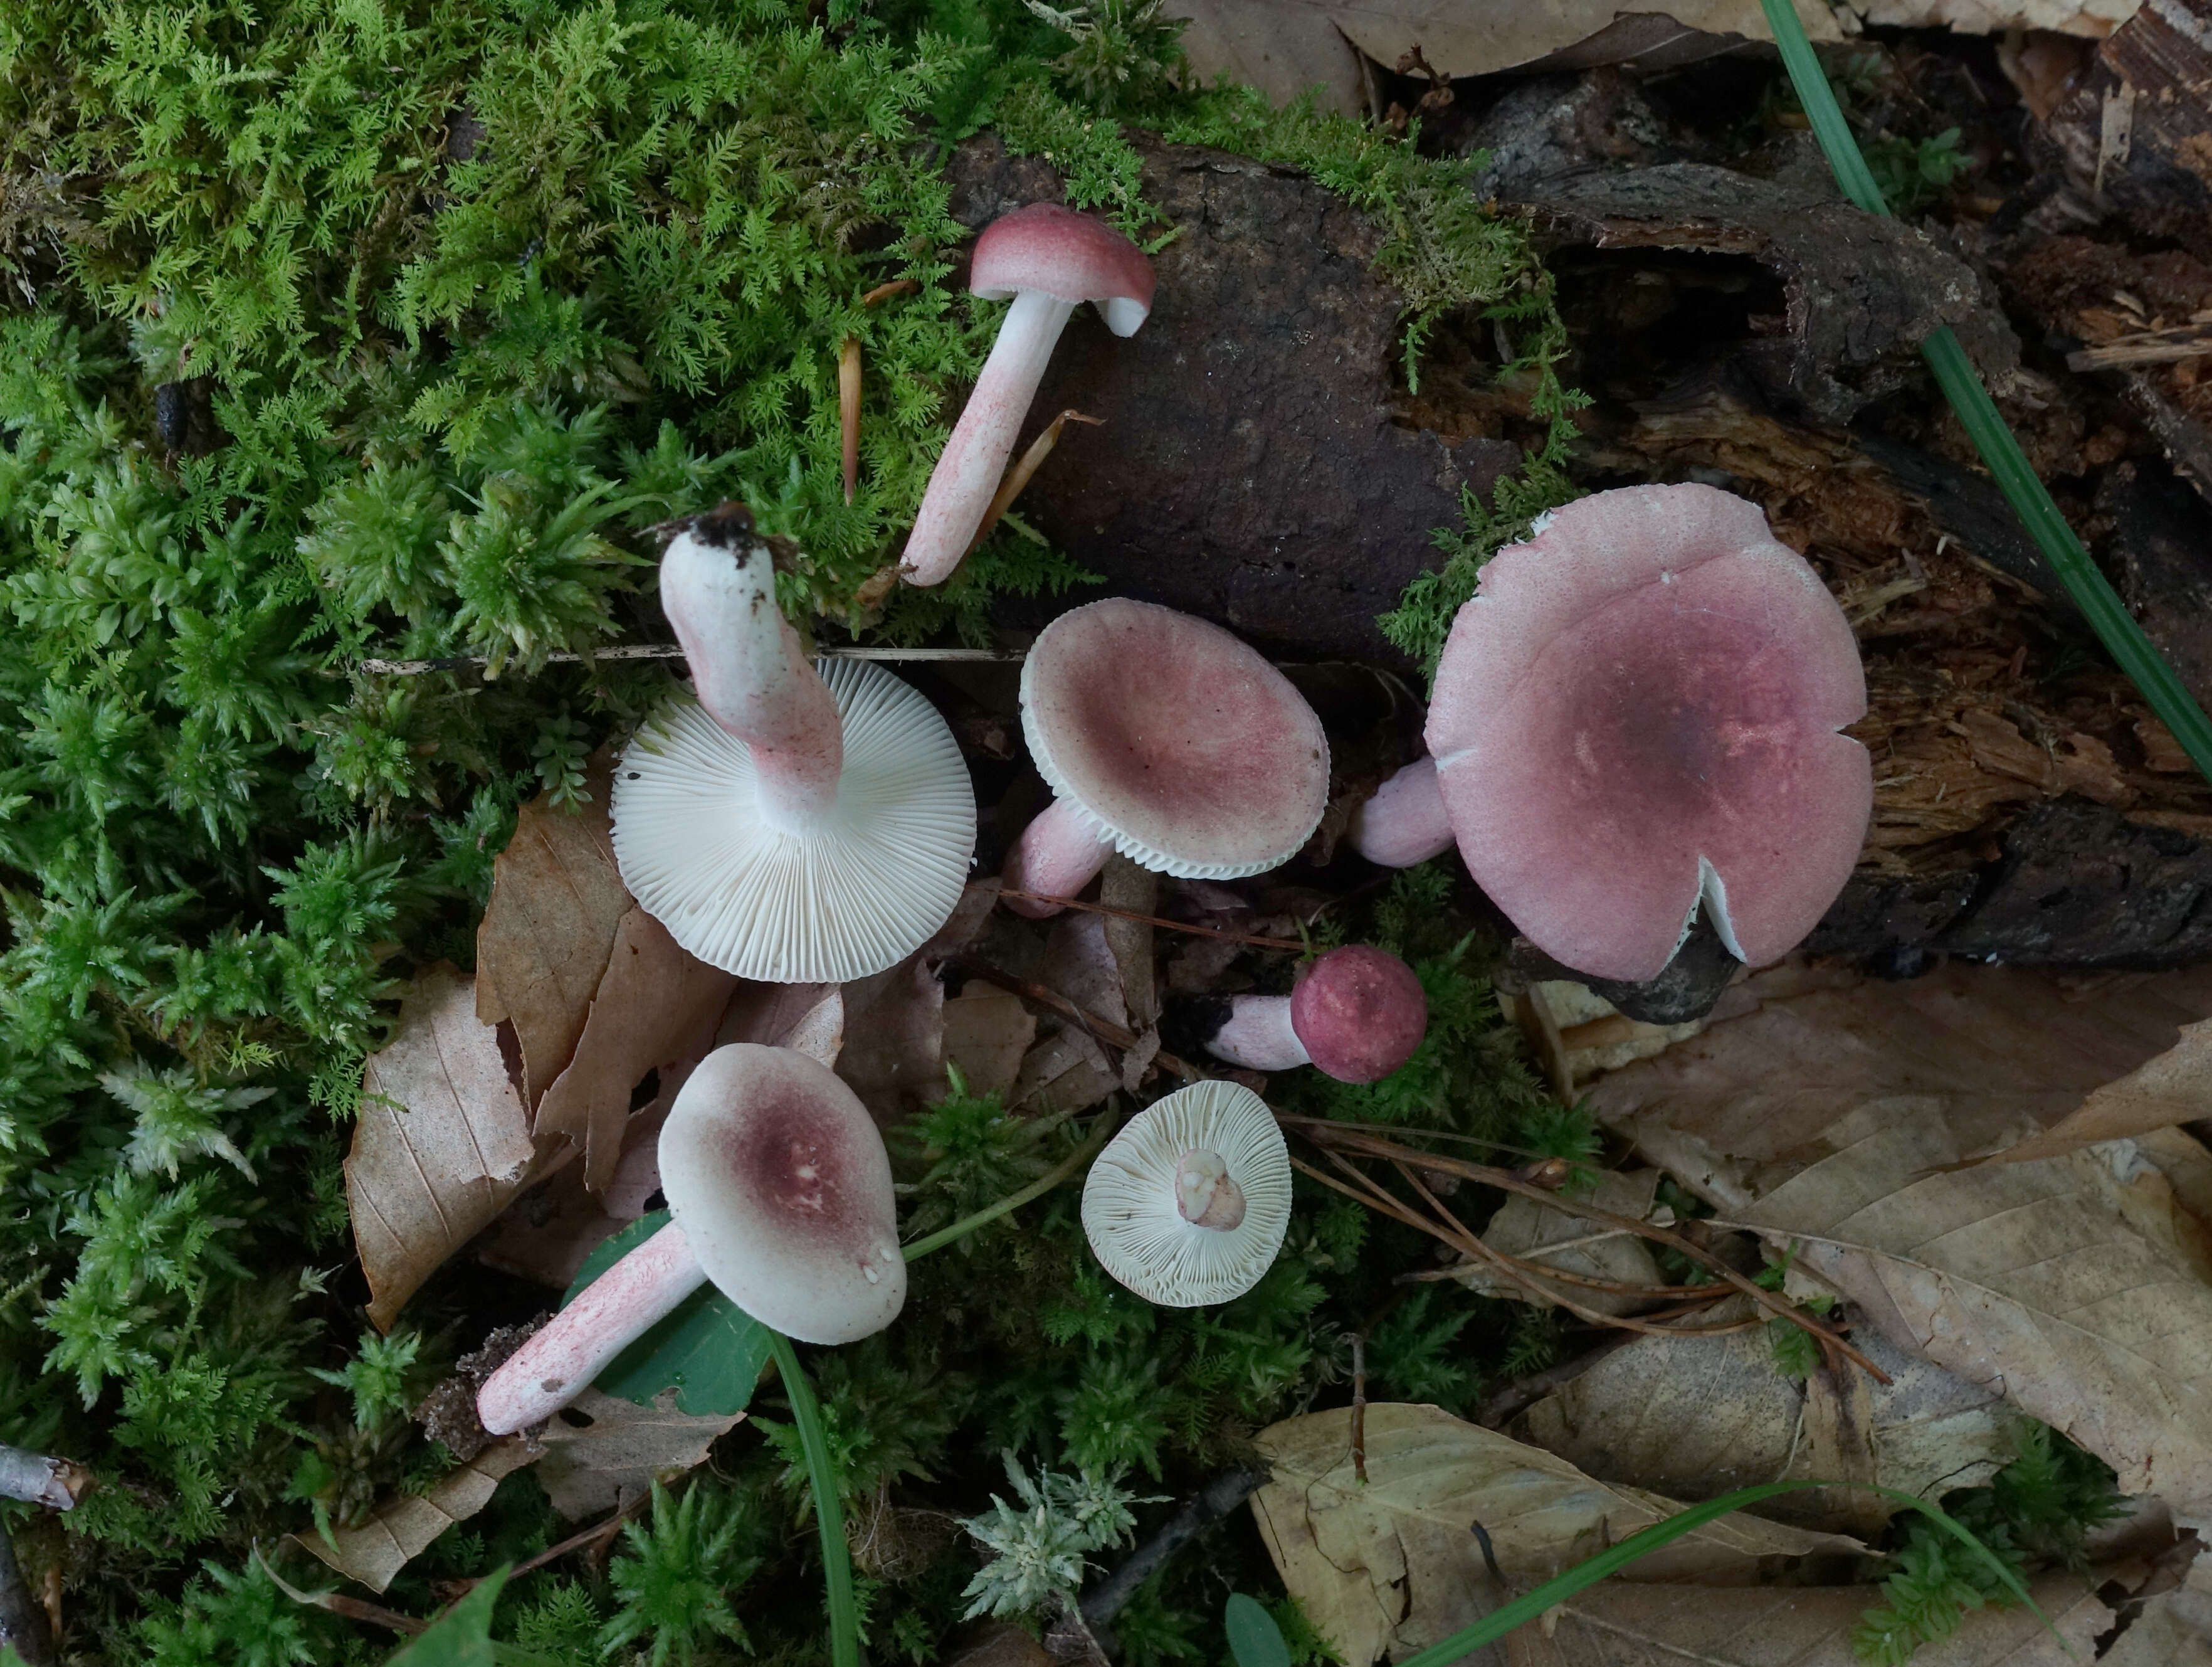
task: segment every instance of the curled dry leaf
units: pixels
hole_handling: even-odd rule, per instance
[[[922,1103],[944,1092],[944,987],[924,952],[886,970],[842,986],[848,1037],[836,1064],[837,1074],[850,1086],[879,1124],[889,1127]]]
[[[611,845],[610,817],[611,757],[603,753],[593,757],[585,782],[590,802],[574,812],[556,809],[544,794],[520,808],[514,835],[495,864],[493,892],[477,934],[477,1018],[489,1026],[511,1021],[522,1055],[525,1100],[532,1109],[573,1056],[623,919],[634,904],[620,879]]]
[[[543,1451],[521,1434],[501,1439],[446,1475],[421,1494],[398,1494],[384,1503],[360,1526],[334,1530],[335,1545],[312,1532],[292,1536],[295,1542],[333,1569],[381,1594],[406,1564],[451,1527],[483,1509],[503,1477],[534,1462]]]
[[[1866,1331],[1854,1340],[1892,1379],[1885,1385],[1863,1372],[1816,1370],[1801,1383],[1778,1372],[1766,1326],[1722,1335],[1638,1335],[1523,1412],[1510,1433],[1565,1458],[1599,1480],[1656,1490],[1692,1502],[1763,1481],[1815,1478],[1876,1484],[1923,1496],[1984,1482],[2011,1454],[2002,1425],[2009,1420],[1998,1391],[1963,1379]],[[1880,1496],[1853,1488],[1782,1495],[1759,1507],[1759,1513],[1809,1527],[1874,1535],[1899,1507]],[[1739,1295],[1695,1317],[1702,1324],[1754,1317],[1749,1301]]]
[[[958,995],[943,1004],[944,1047],[947,1062],[959,1069],[971,1095],[1006,1094],[1013,1088],[1024,1060],[1036,1036],[1037,1023],[1018,995],[977,981]]]
[[[1613,1282],[1653,1287],[1666,1282],[1645,1240],[1622,1231],[1607,1229],[1571,1211],[1553,1208],[1518,1195],[1507,1197],[1480,1236],[1485,1243],[1497,1250],[1545,1266]],[[1601,1171],[1594,1191],[1580,1195],[1581,1202],[1642,1221],[1651,1214],[1660,1171],[1647,1169],[1632,1172]],[[1462,1285],[1483,1294],[1525,1302],[1536,1300],[1527,1287],[1481,1263],[1472,1263],[1455,1275]],[[1626,1314],[1649,1305],[1649,1300],[1626,1293],[1603,1292],[1580,1286],[1560,1287],[1577,1304],[1608,1314]]]
[[[1867,1610],[1884,1601],[1880,1587],[1722,1587],[1606,1581],[1584,1591],[1502,1641],[1506,1667],[1863,1667],[1851,1643]],[[2094,1642],[2114,1616],[2080,1576],[2054,1576],[2033,1583],[2030,1593],[2060,1634],[2056,1639],[2027,1608],[1977,1609],[1967,1614],[1957,1633],[1912,1657],[1917,1667],[2078,1667],[2094,1655]]]
[[[2064,1119],[2100,1086],[2174,1044],[2203,974],[2118,982],[2085,1001],[2064,1001],[2055,982],[2000,970],[1960,968],[1890,995],[1860,987],[1773,1001],[1595,1086],[1593,1105],[1728,1218],[1801,1250],[1796,1266],[1844,1295],[1892,1342],[2003,1395],[2107,1460],[2125,1493],[2159,1493],[2185,1517],[2212,1507],[2212,1288],[2204,1279],[2203,1229],[2180,1189],[2200,1181],[2204,1162],[2191,1137],[2173,1129],[2021,1161],[1969,1162]]]
[[[369,1316],[380,1329],[388,1329],[401,1306],[429,1275],[502,1210],[527,1179],[534,1155],[527,1115],[501,1056],[495,1031],[478,1020],[472,983],[448,964],[426,969],[407,989],[391,1042],[366,1062],[360,1112],[344,1172],[356,1246],[372,1292]]]
[[[1680,1508],[1661,1494],[1599,1483],[1562,1458],[1453,1417],[1435,1407],[1378,1403],[1364,1409],[1365,1483],[1354,1472],[1349,1408],[1307,1415],[1272,1426],[1255,1439],[1273,1477],[1253,1498],[1255,1518],[1287,1589],[1352,1667],[1364,1667],[1385,1652],[1405,1654],[1449,1636],[1505,1601],[1489,1578],[1470,1524],[1479,1521],[1489,1535],[1506,1579],[1540,1581]],[[1806,1532],[1736,1512],[1695,1531],[1633,1566],[1637,1577],[1655,1580],[1747,1579],[1764,1557],[1857,1553],[1857,1540]]]
[[[2176,1586],[2148,1595],[2137,1615],[2100,1658],[2104,1667],[2201,1667],[2212,1658],[2212,1570],[2200,1553]]]
[[[551,1504],[564,1517],[573,1519],[596,1517],[628,1504],[656,1480],[666,1480],[704,1463],[712,1443],[742,1420],[744,1414],[693,1415],[676,1409],[677,1390],[665,1390],[647,1407],[589,1388],[538,1433],[545,1451],[538,1474]]]

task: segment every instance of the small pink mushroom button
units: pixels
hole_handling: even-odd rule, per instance
[[[1079,304],[1095,301],[1109,329],[1120,338],[1133,335],[1149,314],[1155,290],[1152,263],[1127,238],[1095,218],[1053,204],[1036,204],[997,219],[980,237],[972,257],[971,291],[987,300],[1012,299],[994,347],[930,479],[902,559],[900,574],[912,585],[934,587],[952,574],[971,544],[1006,468],[1012,447],[1060,335]]]
[[[1208,622],[1146,602],[1111,598],[1067,611],[1039,635],[1024,664],[1020,691],[1024,729],[1031,757],[1056,798],[1009,850],[1003,873],[1008,889],[1053,898],[1073,896],[1099,872],[1108,850],[1117,850],[1145,867],[1180,878],[1227,879],[1259,873],[1288,861],[1310,837],[1328,805],[1328,745],[1318,716],[1284,675],[1248,644]],[[1057,912],[1058,903],[1010,900],[1010,906],[1036,917]]]
[[[1381,1080],[1406,1063],[1425,1037],[1427,1016],[1425,994],[1411,968],[1398,957],[1368,946],[1348,946],[1320,956],[1307,968],[1289,996],[1238,995],[1230,998],[1230,1015],[1205,1045],[1216,1056],[1255,1070],[1278,1071],[1310,1064],[1337,1080],[1362,1083]]]
[[[478,1418],[487,1431],[503,1435],[541,1421],[576,1397],[619,1354],[708,1279],[760,1323],[802,1342],[823,1345],[853,1342],[885,1329],[902,1310],[907,1288],[889,1160],[875,1122],[851,1089],[825,1065],[792,1049],[737,1043],[712,1052],[684,1083],[659,1136],[659,1170],[672,1220],[605,1272],[493,1374],[478,1393]]]
[[[1701,902],[1727,950],[1753,965],[1777,959],[1808,935],[1841,890],[1858,858],[1872,807],[1871,761],[1863,746],[1839,732],[1867,710],[1857,646],[1842,611],[1809,564],[1773,537],[1757,506],[1711,486],[1639,485],[1593,495],[1555,512],[1528,542],[1504,550],[1484,569],[1478,594],[1457,614],[1434,681],[1426,734],[1442,803],[1471,877],[1538,948],[1565,965],[1598,977],[1632,982],[1656,977],[1686,937]]]

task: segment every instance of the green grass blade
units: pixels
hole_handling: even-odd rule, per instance
[[[1827,1482],[1810,1480],[1755,1485],[1700,1504],[1644,1530],[1498,1609],[1478,1622],[1398,1663],[1396,1667],[1450,1667],[1468,1653],[1492,1642],[1639,1559],[1740,1508],[1781,1494],[1822,1487],[1847,1486],[1874,1493],[1923,1512],[1988,1564],[2004,1587],[2033,1613],[2074,1654],[2014,1572],[1955,1519],[1934,1505],[1899,1490],[1869,1484]]]
[[[860,1667],[858,1616],[836,1475],[816,1397],[789,1339],[772,1328],[764,1328],[786,1390],[806,1463],[823,1556],[833,1667]]]
[[[1938,327],[1922,345],[1924,356],[2005,498],[2113,660],[2131,680],[2201,772],[2212,780],[2212,722],[2139,627],[2063,517],[2002,418],[1961,345],[1948,327]],[[1784,64],[1817,139],[1846,198],[1867,212],[1887,216],[1888,210],[1790,0],[1760,0]]]

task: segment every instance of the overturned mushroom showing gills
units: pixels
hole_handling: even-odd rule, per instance
[[[1073,897],[1098,872],[1111,849],[1146,867],[1180,878],[1230,879],[1260,873],[1287,861],[1311,836],[1328,805],[1328,746],[1318,717],[1289,681],[1255,649],[1210,623],[1148,603],[1111,598],[1070,611],[1042,632],[1025,659],[1020,684],[1024,729],[1031,757],[1056,799],[1019,837],[1004,867],[1007,888],[1052,897]],[[1058,904],[1009,901],[1009,907],[1037,917],[1057,912]]]
[[[914,586],[935,586],[950,575],[967,551],[1004,475],[1016,438],[1061,331],[1080,302],[1095,301],[1109,329],[1120,337],[1132,336],[1148,315],[1155,290],[1152,263],[1128,239],[1098,220],[1053,204],[1035,204],[1003,216],[983,232],[974,250],[969,287],[984,300],[1012,299],[989,357],[933,473],[902,558],[901,575]]]
[[[1229,1000],[1229,1016],[1206,1045],[1216,1056],[1255,1070],[1285,1070],[1310,1063],[1335,1080],[1362,1083],[1380,1080],[1405,1064],[1425,1035],[1427,1011],[1425,992],[1412,969],[1398,957],[1367,946],[1349,946],[1327,952],[1310,964],[1288,996],[1235,995]]]
[[[667,707],[641,728],[616,772],[612,798],[614,845],[624,884],[693,956],[739,976],[770,983],[844,982],[890,967],[928,939],[949,916],[964,885],[975,831],[972,786],[948,726],[921,695],[868,662],[831,660],[818,675],[775,603],[772,553],[742,507],[731,503],[687,525],[670,544],[661,566],[661,603],[687,654],[698,700]]]
[[[1634,486],[1591,496],[1555,512],[1528,543],[1504,550],[1484,569],[1479,592],[1456,617],[1435,679],[1426,734],[1460,850],[1472,877],[1534,944],[1566,966],[1604,978],[1642,982],[1660,973],[1687,934],[1700,900],[1729,952],[1754,965],[1778,958],[1809,933],[1850,875],[1872,810],[1871,764],[1864,747],[1838,732],[1867,710],[1857,647],[1841,611],[1806,561],[1773,538],[1756,506],[1709,485]]]
[[[1158,1101],[1130,1121],[1097,1157],[1085,1179],[1081,1213],[1086,1236],[1100,1262],[1115,1279],[1147,1300],[1161,1305],[1185,1307],[1229,1302],[1256,1284],[1278,1256],[1286,1230],[1291,1195],[1291,1170],[1287,1151],[1272,1113],[1257,1095],[1237,1083],[1202,1081]]]
[[[661,1132],[659,1157],[672,1222],[603,1274],[484,1382],[477,1414],[486,1431],[502,1435],[541,1421],[577,1396],[623,1351],[708,1279],[759,1323],[804,1342],[830,1344],[854,1342],[886,1328],[902,1308],[907,1284],[889,1161],[874,1122],[853,1092],[828,1067],[791,1049],[736,1043],[711,1053],[684,1084]]]

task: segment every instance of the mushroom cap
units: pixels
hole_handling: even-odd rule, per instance
[[[1346,946],[1320,956],[1306,970],[1291,995],[1291,1025],[1317,1069],[1341,1081],[1374,1082],[1394,1073],[1409,1059],[1426,1034],[1427,1007],[1425,992],[1411,967],[1399,957],[1368,946]]]
[[[1319,719],[1294,686],[1258,652],[1215,624],[1150,603],[1109,598],[1062,614],[1036,639],[1020,678],[1024,731],[1034,763],[1054,794],[1095,824],[1098,837],[1142,866],[1180,878],[1227,879],[1261,873],[1289,860],[1311,836],[1328,805],[1328,746]]]
[[[855,1341],[888,1327],[903,1306],[908,1273],[898,1241],[891,1171],[881,1135],[854,1092],[827,1067],[794,1050],[737,1043],[710,1053],[680,1090],[659,1136],[661,1183],[672,1216],[707,1276],[754,1319],[805,1342],[834,1345]]]
[[[816,666],[836,701],[842,727],[843,763],[834,811],[805,830],[775,826],[763,816],[750,750],[688,699],[665,707],[639,730],[614,775],[612,840],[623,879],[641,904],[697,958],[747,979],[781,983],[848,981],[894,965],[934,934],[963,893],[974,844],[976,814],[969,774],[947,725],[925,697],[876,666],[857,660],[824,660]]]
[[[1152,264],[1129,239],[1099,220],[1051,203],[1037,203],[1018,209],[995,220],[980,236],[972,256],[970,289],[975,294],[989,300],[1006,299],[1019,290],[1038,290],[1072,303],[1095,301],[1112,332],[1123,338],[1133,334],[1148,315],[1156,289]]]
[[[1426,736],[1469,874],[1535,946],[1571,968],[1606,978],[1642,982],[1660,973],[1686,936],[1701,897],[1729,952],[1755,965],[1779,957],[1809,933],[1850,875],[1872,806],[1871,759],[1860,744],[1835,732],[1865,714],[1867,696],[1856,646],[1844,615],[1808,563],[1772,537],[1758,507],[1711,486],[1644,485],[1595,494],[1549,515],[1529,542],[1499,552],[1455,622],[1434,680]]]
[[[1285,1235],[1291,1199],[1291,1168],[1283,1138],[1271,1111],[1257,1094],[1238,1084],[1210,1079],[1165,1097],[1132,1118],[1096,1159],[1085,1181],[1081,1214],[1087,1238],[1102,1265],[1115,1279],[1143,1298],[1159,1305],[1185,1307],[1227,1302],[1254,1287],[1274,1261]],[[1182,1218],[1177,1205],[1176,1175],[1182,1155],[1194,1151],[1217,1153],[1245,1199],[1242,1221],[1226,1231],[1196,1225]]]

